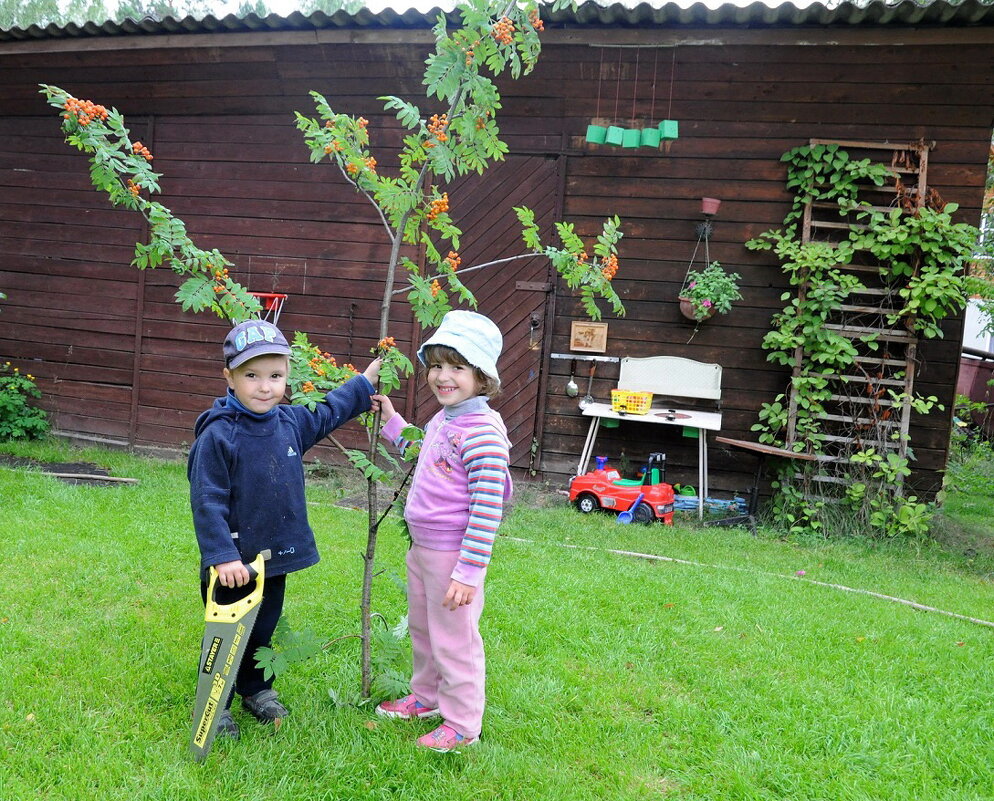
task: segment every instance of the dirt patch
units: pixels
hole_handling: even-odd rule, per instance
[[[59,480],[69,484],[83,484],[97,486],[119,486],[121,482],[110,478],[109,471],[93,463],[81,462],[45,462],[28,458],[16,457],[5,454],[0,454],[0,465],[9,467],[26,469],[39,471],[46,474],[54,474]],[[107,480],[101,480],[101,476],[108,476]]]

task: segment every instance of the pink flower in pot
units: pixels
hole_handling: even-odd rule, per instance
[[[731,308],[733,302],[742,299],[737,283],[740,278],[739,273],[726,273],[721,267],[719,261],[713,261],[702,270],[688,272],[685,285],[679,296],[681,303],[681,311],[687,318],[698,322],[717,314],[727,313]]]

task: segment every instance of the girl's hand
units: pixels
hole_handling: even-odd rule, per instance
[[[372,411],[380,410],[381,416],[381,423],[386,424],[396,413],[395,409],[388,396],[380,394],[376,394],[372,396]]]
[[[380,369],[382,365],[382,358],[378,357],[373,360],[363,373],[364,377],[376,388],[378,383]]]
[[[250,580],[250,575],[247,568],[243,562],[237,560],[226,563],[215,565],[215,569],[218,574],[219,580],[223,587],[240,587],[246,585]]]
[[[477,588],[470,585],[464,584],[455,580],[451,580],[448,590],[443,600],[442,605],[448,608],[452,611],[456,610],[459,606],[471,604],[476,594]]]

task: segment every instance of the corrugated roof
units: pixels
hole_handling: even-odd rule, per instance
[[[936,2],[923,6],[909,0],[895,3],[875,2],[863,5],[847,2],[831,7],[818,3],[800,9],[792,3],[770,6],[758,1],[745,7],[727,4],[711,9],[699,2],[686,7],[675,3],[657,4],[644,3],[631,7],[617,3],[608,5],[585,1],[576,11],[564,10],[553,12],[547,9],[542,14],[547,26],[580,25],[620,27],[657,26],[764,26],[792,27],[799,26],[994,26],[994,5],[971,0],[958,3]],[[144,19],[115,22],[38,26],[0,30],[0,42],[101,37],[320,30],[325,29],[424,29],[432,26],[441,10],[436,8],[426,12],[411,9],[404,11],[389,9],[374,13],[364,9],[353,15],[341,11],[329,16],[319,11],[306,16],[298,12],[285,16],[273,14],[261,18],[253,13],[243,17],[228,15],[224,17]],[[448,16],[456,22],[459,15],[449,12]]]

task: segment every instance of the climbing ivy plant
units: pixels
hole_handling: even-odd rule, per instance
[[[899,300],[884,317],[888,326],[899,327],[922,338],[942,337],[941,320],[964,309],[969,289],[964,273],[979,234],[975,227],[953,221],[956,204],[943,205],[934,191],[920,199],[903,187],[887,165],[856,159],[835,143],[795,147],[780,159],[787,164],[787,184],[795,196],[782,228],[766,232],[746,243],[748,248],[775,252],[793,289],[781,295],[787,306],[773,317],[773,327],[762,342],[771,362],[795,368],[788,391],[762,406],[754,429],[762,442],[825,457],[824,422],[835,379],[860,372],[858,343],[871,352],[881,349],[875,332],[853,338],[826,324],[842,303],[867,288],[856,273],[847,269],[857,258],[877,265],[881,280]],[[827,521],[837,523],[845,515],[853,530],[885,536],[922,534],[927,528],[931,510],[913,496],[903,497],[900,488],[914,454],[906,440],[895,453],[864,446],[842,456],[843,470],[832,474],[840,493],[812,492],[812,475],[830,473],[832,459],[817,459],[801,471],[794,463],[778,482],[773,505],[774,519],[789,530],[827,533]],[[844,233],[833,241],[803,241],[797,230],[808,203],[837,204]],[[885,397],[889,407],[906,406],[923,415],[939,407],[936,399],[877,387],[875,397]],[[890,179],[896,183],[896,206],[883,210],[859,200],[860,186],[882,186]],[[905,437],[887,424],[887,410],[876,419],[876,441]]]

